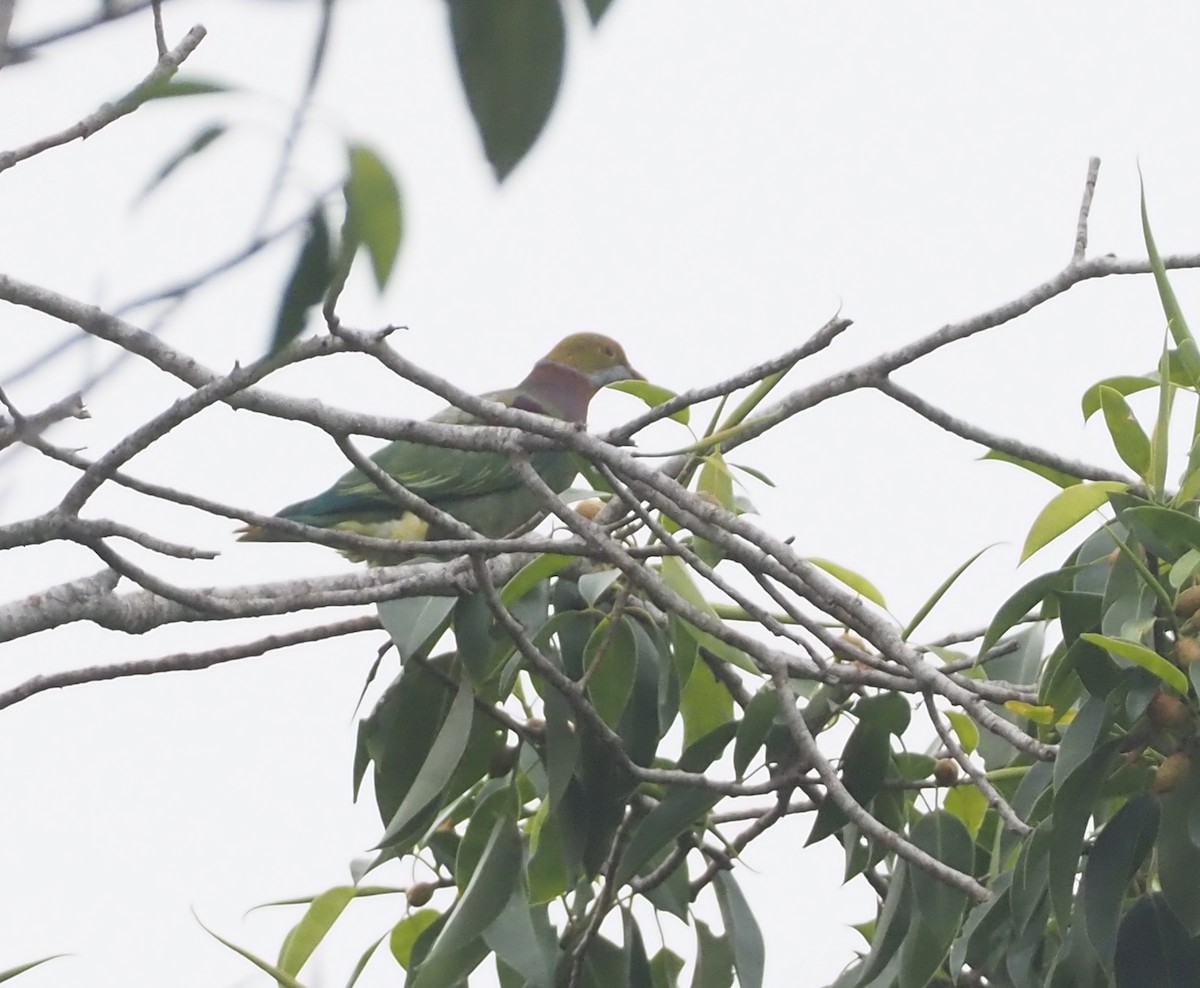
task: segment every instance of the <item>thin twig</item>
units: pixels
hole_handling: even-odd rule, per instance
[[[0,153],[0,172],[49,149],[91,136],[103,128],[137,109],[147,97],[173,77],[181,65],[205,37],[206,32],[203,26],[197,24],[187,34],[178,46],[164,54],[146,77],[125,96],[111,103],[105,103],[95,111],[68,128],[12,150]]]
[[[1096,186],[1100,164],[1100,159],[1094,155],[1089,160],[1086,180],[1077,221],[1072,263],[1076,264],[1084,262],[1088,243],[1089,225],[1089,217]]]
[[[72,686],[137,676],[156,675],[167,672],[194,671],[296,645],[380,629],[379,619],[373,615],[366,615],[331,624],[263,637],[250,642],[197,652],[176,653],[159,658],[89,667],[33,677],[18,686],[0,693],[0,709],[12,706],[41,692]]]

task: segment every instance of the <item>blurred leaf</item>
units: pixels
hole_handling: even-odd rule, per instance
[[[883,608],[887,606],[882,594],[869,580],[854,571],[826,559],[814,557],[809,557],[806,561],[829,574],[868,600]]]
[[[343,886],[330,889],[314,898],[302,918],[287,935],[280,952],[278,963],[280,969],[292,975],[297,975],[306,962],[358,891],[355,886]]]
[[[1138,422],[1132,409],[1119,392],[1111,388],[1100,387],[1100,400],[1106,423],[1115,449],[1122,460],[1139,477],[1146,479],[1151,463],[1151,450],[1149,438]]]
[[[1054,707],[1029,704],[1022,701],[1010,700],[1005,702],[1004,708],[1020,716],[1032,720],[1036,723],[1044,725],[1052,725],[1057,722],[1058,716]]]
[[[761,988],[765,959],[765,946],[760,928],[743,894],[729,871],[719,871],[715,879],[714,886],[726,934],[731,940],[734,966],[737,974],[739,988]]]
[[[1170,381],[1169,361],[1169,351],[1165,338],[1159,365],[1159,378],[1164,382],[1160,388],[1156,419],[1151,441],[1151,457],[1146,479],[1152,493],[1160,498],[1166,494],[1166,476],[1169,457],[1169,434],[1172,408],[1175,391]]]
[[[477,0],[449,0],[451,33],[461,81],[487,156],[498,181],[502,181],[523,158],[540,134],[554,104],[561,80],[565,49],[565,28],[559,0],[507,0],[503,3],[484,3]]]
[[[364,244],[370,257],[377,288],[382,292],[387,284],[397,256],[403,232],[402,204],[398,185],[395,178],[385,163],[372,149],[360,144],[350,144],[348,148],[348,175],[344,188],[346,207],[345,239],[349,244]]]
[[[1200,983],[1200,950],[1195,939],[1190,939],[1161,893],[1139,898],[1125,916],[1119,929],[1115,959],[1116,988],[1193,988]]]
[[[1131,880],[1153,847],[1159,823],[1159,807],[1151,795],[1139,795],[1126,803],[1103,828],[1089,851],[1084,871],[1083,902],[1088,936],[1103,967],[1111,970],[1117,946],[1118,928]]]
[[[607,386],[611,389],[630,394],[640,399],[650,408],[655,408],[676,397],[676,393],[662,386],[645,381],[632,379],[616,382]],[[690,407],[685,407],[669,415],[670,419],[686,425],[690,422]]]
[[[1061,488],[1067,488],[1082,482],[1082,479],[1047,466],[1023,459],[999,450],[992,449],[980,459],[991,460],[1013,464],[1037,475]]]
[[[14,978],[23,973],[55,959],[63,957],[68,955],[62,954],[57,954],[38,959],[34,961],[25,963],[0,971],[0,983]]]
[[[1081,638],[1105,649],[1112,654],[1126,659],[1147,670],[1185,697],[1188,692],[1188,680],[1184,673],[1176,666],[1155,652],[1136,642],[1111,637],[1092,633],[1084,633]]]
[[[277,355],[305,330],[309,309],[320,303],[329,285],[332,269],[330,237],[323,209],[319,204],[310,215],[303,244],[282,296],[268,353],[269,357]]]
[[[711,669],[703,661],[694,663],[691,673],[683,687],[680,700],[680,710],[684,725],[684,737],[683,742],[685,749],[692,747],[695,743],[733,720],[733,699],[727,688],[717,679]]]
[[[201,129],[179,150],[169,157],[138,194],[137,199],[139,201],[145,198],[169,177],[187,160],[203,151],[228,131],[224,124],[209,124]]]
[[[762,747],[773,724],[775,716],[779,708],[779,697],[773,689],[763,689],[754,695],[745,709],[737,730],[733,759],[735,773],[738,778],[742,778],[754,757]]]
[[[677,988],[679,975],[686,963],[684,959],[666,947],[662,947],[650,961],[651,975],[654,988]]]
[[[412,988],[434,988],[448,983],[448,972],[459,971],[460,952],[479,937],[488,926],[501,914],[518,885],[522,864],[523,848],[521,836],[512,817],[506,816],[496,821],[488,843],[470,881],[417,970]]]
[[[1200,547],[1200,520],[1184,511],[1155,505],[1141,505],[1121,510],[1121,521],[1129,527],[1132,533],[1145,543],[1154,537],[1166,544],[1169,558]]]
[[[134,108],[154,100],[200,95],[223,93],[232,91],[232,88],[220,83],[177,75],[170,79],[155,82],[145,86],[140,86],[126,97]]]
[[[690,604],[715,617],[713,606],[703,595],[692,578],[690,571],[682,561],[673,556],[662,558],[660,565],[662,576],[670,587]],[[718,657],[750,673],[758,672],[752,661],[741,651],[681,618],[679,624],[695,641]]]
[[[611,4],[612,0],[585,0],[586,7],[593,26],[598,25]]]
[[[1067,488],[1054,497],[1039,514],[1026,538],[1020,557],[1022,563],[1039,549],[1070,529],[1093,512],[1108,503],[1109,492],[1128,490],[1128,484],[1112,481],[1081,483]]]
[[[839,767],[839,776],[846,789],[860,805],[867,805],[880,789],[885,779],[891,752],[889,730],[884,724],[864,717],[855,727],[845,745]],[[849,817],[828,797],[821,803],[805,846],[817,843],[846,825]]]
[[[589,606],[594,607],[605,591],[615,583],[622,575],[620,570],[614,568],[594,571],[581,575],[578,580],[579,592]]]

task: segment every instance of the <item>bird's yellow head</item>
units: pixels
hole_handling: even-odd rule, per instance
[[[573,334],[564,338],[545,356],[544,361],[572,368],[584,375],[592,386],[598,389],[609,383],[622,380],[646,380],[643,376],[633,369],[620,344],[603,334],[586,332]]]

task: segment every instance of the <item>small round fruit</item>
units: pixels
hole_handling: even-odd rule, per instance
[[[1175,613],[1180,617],[1186,619],[1192,617],[1200,608],[1200,585],[1188,588],[1180,593],[1176,599],[1174,607]]]
[[[406,892],[406,896],[409,906],[416,907],[420,907],[426,905],[431,899],[436,887],[432,883],[424,882],[419,882],[410,886]]]
[[[1170,729],[1178,729],[1188,726],[1193,718],[1193,713],[1189,704],[1174,694],[1164,691],[1160,691],[1153,696],[1147,708],[1147,714],[1150,720],[1155,726]]]
[[[1158,768],[1151,782],[1151,792],[1158,794],[1163,794],[1173,791],[1183,780],[1190,769],[1191,761],[1190,756],[1186,753],[1181,751],[1173,754],[1166,758]]]
[[[518,750],[517,745],[500,747],[496,749],[491,758],[488,767],[488,773],[491,778],[499,778],[507,774],[516,762]]]
[[[1175,642],[1175,656],[1179,664],[1186,667],[1200,660],[1200,641],[1192,637],[1182,636]]]
[[[574,507],[575,512],[584,517],[590,520],[594,520],[605,507],[605,503],[601,499],[592,498],[577,503]]]
[[[953,758],[941,758],[936,761],[933,771],[933,778],[939,785],[948,786],[956,782],[959,776],[959,765]]]

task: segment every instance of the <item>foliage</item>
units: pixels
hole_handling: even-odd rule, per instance
[[[487,963],[505,988],[683,984],[686,968],[669,915],[687,928],[694,988],[762,985],[767,946],[737,877],[739,855],[771,825],[806,817],[808,842],[841,845],[847,881],[862,875],[878,893],[878,913],[862,927],[870,946],[838,978],[837,988],[920,988],[927,985],[1195,985],[1200,978],[1200,765],[1196,737],[1200,660],[1200,413],[1192,420],[1180,489],[1167,486],[1176,396],[1200,391],[1200,356],[1158,256],[1143,205],[1146,247],[1171,336],[1151,374],[1112,376],[1084,393],[1083,416],[1101,415],[1128,478],[1080,470],[1052,455],[999,444],[988,454],[1029,469],[1058,487],[1025,538],[1024,559],[1098,513],[1104,520],[1054,569],[1031,580],[998,608],[986,631],[960,641],[923,641],[917,630],[980,553],[974,554],[901,621],[870,579],[828,559],[807,558],[752,523],[743,484],[770,480],[726,455],[833,393],[891,386],[893,355],[798,392],[765,405],[795,363],[829,344],[849,323],[836,320],[782,358],[681,397],[649,383],[625,383],[652,411],[602,438],[510,410],[489,426],[431,431],[424,440],[447,445],[493,442],[515,461],[550,442],[575,453],[592,495],[573,508],[549,496],[563,538],[472,542],[465,566],[442,565],[442,583],[404,567],[348,585],[191,590],[172,586],[122,559],[104,540],[116,534],[171,556],[201,553],[77,514],[103,483],[138,484],[119,471],[130,458],[215,401],[306,422],[339,437],[398,429],[258,390],[276,368],[331,352],[360,351],[461,405],[471,399],[403,362],[378,335],[341,328],[336,305],[353,263],[368,263],[377,290],[386,289],[404,237],[403,199],[393,169],[363,141],[348,139],[340,192],[316,198],[287,230],[304,230],[264,359],[224,376],[206,373],[148,333],[6,279],[4,297],[84,327],[178,374],[194,391],[95,462],[41,441],[43,422],[16,416],[0,430],[4,444],[23,442],[82,471],[61,502],[42,517],[0,527],[0,549],[63,538],[90,548],[109,569],[78,584],[58,618],[54,595],[37,594],[0,612],[0,630],[11,638],[123,607],[109,626],[126,632],[176,620],[229,619],[343,603],[373,603],[402,664],[360,724],[352,781],[380,814],[380,840],[349,883],[285,905],[305,909],[271,961],[212,934],[280,984],[295,986],[326,937],[366,897],[393,897],[396,912],[347,976],[352,986],[369,963],[398,965],[413,988],[456,987]],[[565,59],[566,17],[558,0],[449,1],[448,24],[468,104],[496,178],[505,178],[535,143],[554,105]],[[630,456],[623,443],[657,419],[691,429],[690,409],[708,404],[709,421],[660,465]],[[124,114],[153,99],[222,95],[221,84],[172,77],[171,57],[114,107]],[[209,123],[161,165],[144,195],[224,137],[230,125]],[[256,524],[254,515],[159,488],[153,495]],[[366,883],[400,861],[418,879],[401,888]],[[964,325],[914,347],[908,361],[978,330]],[[353,550],[373,540],[311,531],[313,538]],[[1092,276],[1080,254],[1055,291]],[[1140,421],[1129,398],[1157,397],[1150,426]],[[328,334],[302,340],[319,305]],[[139,585],[141,597],[111,595],[121,576]],[[586,14],[597,24],[609,3],[587,0]],[[718,930],[697,915],[701,903],[722,920]],[[4,705],[59,683],[48,677]],[[43,961],[0,972],[6,981]],[[57,415],[83,414],[77,399]]]

